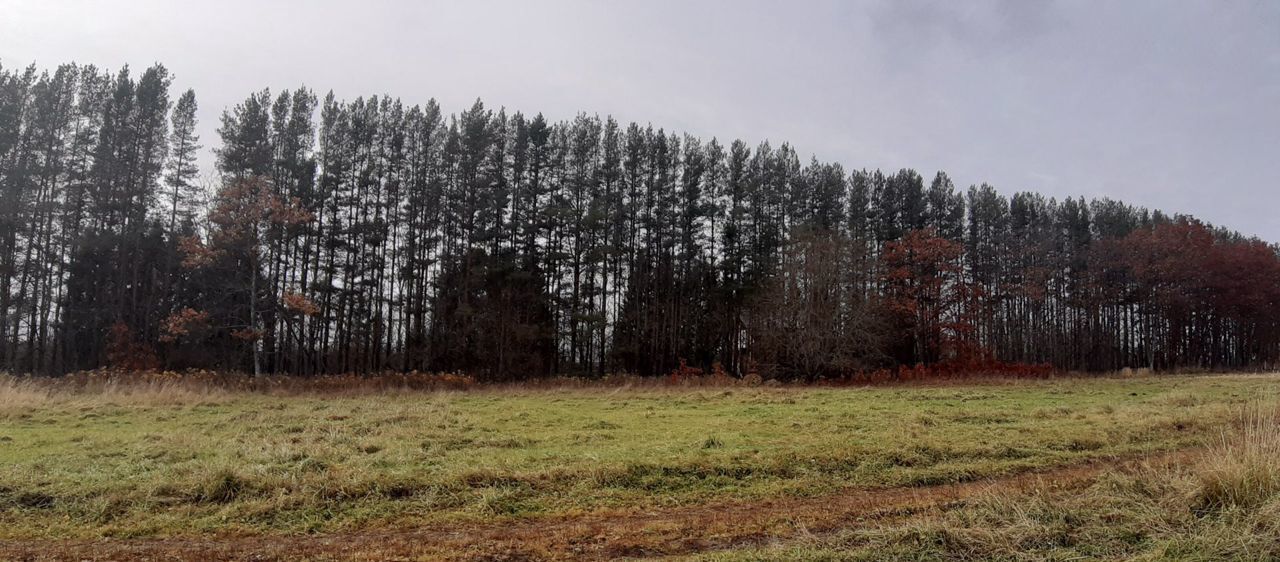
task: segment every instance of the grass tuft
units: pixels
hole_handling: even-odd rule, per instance
[[[1235,507],[1252,507],[1264,504],[1280,494],[1280,402],[1267,404],[1256,402],[1242,411],[1236,428],[1223,434],[1220,440],[1213,446],[1199,475],[1199,486],[1194,498],[1198,511],[1225,509]]]
[[[198,500],[205,503],[225,504],[233,502],[244,493],[247,487],[244,479],[229,469],[222,469],[213,473],[202,486],[197,495]]]

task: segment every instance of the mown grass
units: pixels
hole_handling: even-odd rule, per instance
[[[87,393],[50,392],[12,379],[0,379],[0,539],[324,532],[361,528],[559,516],[598,510],[631,510],[720,500],[820,495],[846,489],[955,482],[1107,457],[1196,446],[1223,431],[1239,404],[1275,388],[1274,379],[1257,375],[1049,380],[920,387],[814,388],[492,390],[285,396],[186,389],[132,391],[126,387]]]
[[[1201,455],[1186,463],[1143,464],[1131,469],[1108,471],[1083,489],[1050,485],[1026,490],[998,488],[946,508],[942,513],[841,531],[829,536],[811,537],[776,545],[694,556],[688,560],[731,562],[773,560],[845,561],[884,560],[939,561],[982,560],[1156,560],[1203,561],[1240,560],[1261,561],[1280,560],[1280,404],[1272,397],[1243,408],[1235,422]]]

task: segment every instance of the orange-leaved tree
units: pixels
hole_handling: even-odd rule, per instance
[[[972,293],[963,276],[963,247],[957,242],[940,237],[931,229],[911,230],[897,240],[886,243],[882,256],[882,276],[888,308],[898,319],[905,339],[898,359],[907,363],[928,363],[940,360],[945,347],[966,341],[969,331],[965,315],[965,303],[972,298]]]
[[[282,300],[287,310],[305,314],[314,313],[314,306],[304,296],[291,293],[283,295],[266,294],[274,284],[264,282],[263,259],[273,244],[281,244],[299,228],[313,220],[313,216],[295,199],[287,198],[278,193],[265,178],[253,176],[228,183],[216,194],[208,217],[210,226],[206,239],[190,238],[183,242],[184,266],[193,271],[202,286],[201,297],[207,309],[199,311],[183,309],[181,318],[174,318],[165,325],[174,327],[167,336],[176,338],[190,332],[193,322],[207,322],[234,340],[249,345],[254,375],[262,374],[261,342],[264,332],[261,315],[265,307],[276,307]]]

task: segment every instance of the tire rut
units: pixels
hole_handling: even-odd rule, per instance
[[[604,511],[579,515],[533,518],[511,522],[463,524],[404,529],[383,529],[311,535],[275,535],[232,537],[170,537],[133,539],[0,541],[0,559],[27,561],[204,561],[227,560],[275,561],[290,560],[458,560],[487,561],[602,560],[682,555],[751,546],[918,515],[995,488],[1014,489],[1085,486],[1104,470],[1148,463],[1183,462],[1199,452],[1190,449],[1163,453],[1096,460],[1044,470],[956,483],[927,486],[853,490],[817,497],[718,502],[643,511]]]

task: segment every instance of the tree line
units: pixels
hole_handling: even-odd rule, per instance
[[[136,74],[68,63],[52,71],[0,68],[0,368],[14,372],[59,373],[102,366],[134,368],[209,368],[306,375],[337,372],[455,371],[499,381],[551,375],[662,374],[689,368],[792,378],[838,377],[889,365],[1046,363],[1062,369],[1271,368],[1280,354],[1280,262],[1276,246],[1198,221],[1104,199],[1052,198],[1026,191],[1006,196],[985,184],[958,189],[946,174],[855,169],[800,156],[792,146],[711,140],[585,114],[564,122],[475,105],[448,115],[434,101],[412,106],[384,95],[345,101],[306,89],[255,92],[221,115],[213,180],[201,182],[195,92],[172,93],[171,74],[158,64]]]

